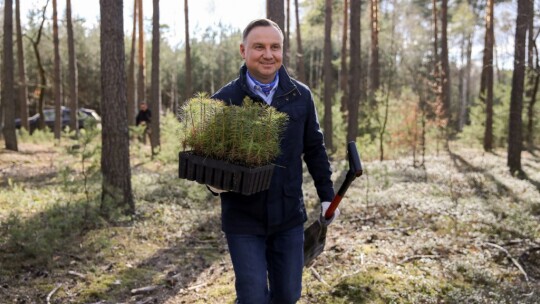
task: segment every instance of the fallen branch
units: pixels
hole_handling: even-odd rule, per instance
[[[138,294],[149,293],[154,291],[160,287],[157,285],[152,285],[150,286],[146,286],[141,288],[133,289],[131,290],[131,294],[135,295]]]
[[[204,282],[206,283],[203,283],[191,286],[186,289],[188,290],[192,290],[197,289],[201,287],[203,287],[209,284],[207,283],[209,282]]]
[[[507,250],[501,246],[493,243],[485,242],[484,244],[495,248],[498,249],[506,254],[507,258],[511,260],[514,265],[518,268],[525,278],[526,281],[529,282],[529,279],[527,274],[519,262],[514,258],[513,258]]]
[[[310,269],[314,277],[319,281],[325,285],[329,287],[331,286],[326,282],[325,281],[316,270],[316,269],[312,267],[308,268]]]
[[[47,300],[47,304],[50,304],[50,301],[52,297],[59,289],[62,285],[63,284],[57,284],[55,288],[48,294],[46,300]]]
[[[414,227],[386,227],[377,229],[379,231],[405,231],[414,229]]]
[[[354,223],[360,221],[364,222],[366,221],[370,221],[378,218],[381,216],[375,215],[377,216],[361,217],[357,217],[349,220],[350,223]]]
[[[146,298],[140,301],[136,302],[136,304],[145,304],[152,303],[154,302],[154,298],[153,297],[150,297]]]
[[[403,264],[412,261],[426,258],[429,259],[438,259],[442,256],[438,255],[412,255],[414,256],[407,257],[401,260],[398,264]]]
[[[352,273],[346,274],[345,274],[340,277],[339,281],[341,281],[346,278],[351,277],[355,275],[356,275],[362,271],[363,270],[357,270]]]
[[[86,279],[86,276],[84,274],[74,271],[70,271],[72,270],[68,271],[68,274],[78,277],[82,279]]]

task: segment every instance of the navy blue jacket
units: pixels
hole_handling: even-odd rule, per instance
[[[271,104],[279,111],[287,113],[289,117],[289,121],[280,143],[281,154],[274,160],[275,166],[269,190],[247,196],[231,192],[221,193],[222,219],[222,230],[226,233],[266,235],[291,228],[305,222],[307,217],[303,199],[302,184],[302,156],[312,177],[321,201],[331,201],[334,196],[330,165],[311,92],[305,85],[289,77],[284,67],[279,69],[279,83]],[[230,105],[241,105],[245,96],[249,96],[252,100],[264,103],[262,99],[251,92],[247,84],[246,75],[247,67],[242,65],[239,77],[226,85],[213,95],[212,98],[221,100]]]

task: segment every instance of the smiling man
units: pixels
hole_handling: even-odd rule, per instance
[[[245,62],[240,71],[239,76],[214,94],[213,98],[225,101],[228,105],[241,105],[246,95],[256,102],[265,103],[288,115],[289,121],[280,143],[281,154],[273,161],[275,165],[269,190],[247,196],[232,192],[226,192],[209,187],[212,192],[221,196],[222,220],[222,229],[226,236],[235,274],[235,285],[238,303],[296,303],[301,296],[303,261],[303,224],[307,219],[303,198],[302,183],[302,156],[313,179],[322,207],[322,212],[326,211],[334,195],[330,166],[311,93],[307,86],[289,77],[282,64],[283,52],[283,34],[278,25],[269,19],[258,19],[253,21],[245,28],[240,46],[240,53]],[[336,210],[334,218],[340,213]]]

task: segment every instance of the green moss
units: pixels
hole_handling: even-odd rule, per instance
[[[228,273],[228,274],[220,276],[219,279],[213,282],[213,286],[207,293],[207,301],[214,303],[222,303],[233,304],[236,298],[234,284],[234,277],[232,277],[232,273]]]
[[[407,265],[402,271],[392,273],[387,269],[375,267],[369,268],[365,271],[361,272],[338,283],[331,294],[333,297],[328,299],[327,303],[362,303],[436,303],[446,298],[446,294],[459,287],[452,282],[445,281],[425,273],[419,269],[412,265]]]
[[[147,283],[150,282],[156,284],[163,282],[158,277],[159,273],[152,269],[140,268],[124,268],[115,273],[111,274],[96,273],[87,283],[85,288],[81,288],[81,292],[80,297],[83,302],[87,301],[108,300],[112,301],[122,299],[125,295],[129,293],[131,289],[138,288],[138,283],[143,282]]]

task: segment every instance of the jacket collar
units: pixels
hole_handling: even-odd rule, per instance
[[[279,81],[277,89],[274,95],[274,99],[287,95],[291,93],[296,90],[296,86],[293,82],[286,70],[283,64],[278,71],[279,75]],[[249,88],[248,85],[246,73],[247,71],[247,67],[244,62],[240,69],[239,76],[240,84],[243,90],[251,97],[255,97]]]

